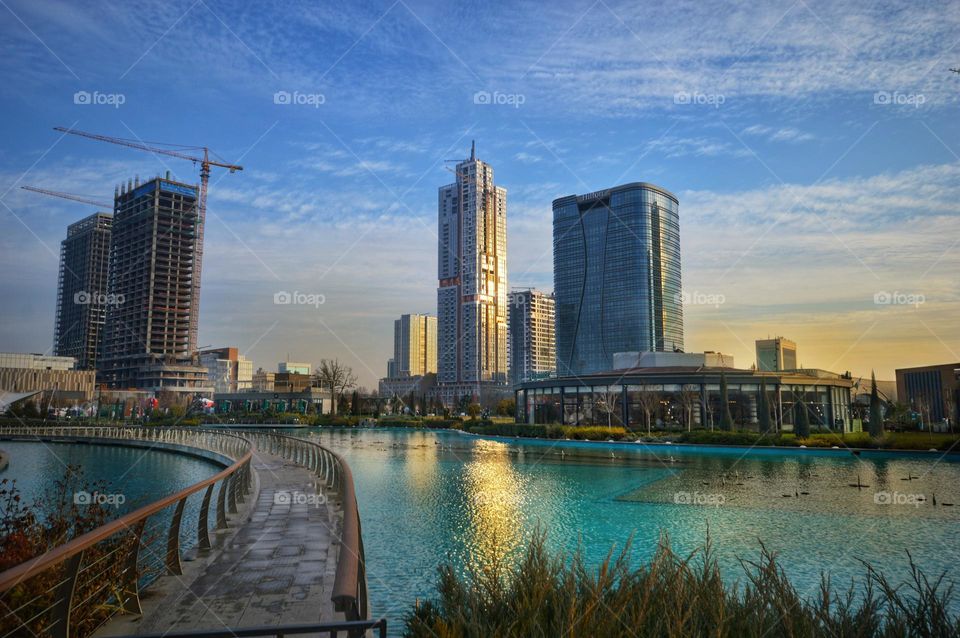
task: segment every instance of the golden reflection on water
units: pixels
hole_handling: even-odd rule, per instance
[[[526,496],[527,481],[515,469],[508,452],[508,446],[497,441],[477,441],[473,457],[464,467],[465,502],[469,523],[466,542],[470,565],[476,569],[483,569],[502,564],[505,558],[520,546],[523,539],[523,509]]]

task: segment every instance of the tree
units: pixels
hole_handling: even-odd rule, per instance
[[[679,403],[684,412],[684,416],[688,430],[692,432],[693,418],[693,411],[698,404],[700,399],[700,391],[698,386],[694,385],[683,385],[679,396]]]
[[[878,391],[874,372],[872,370],[871,377],[870,410],[869,431],[870,436],[875,438],[883,435],[883,413]]]
[[[770,407],[768,399],[765,378],[761,377],[758,400],[758,423],[760,432],[766,434],[772,432],[771,423]]]
[[[497,409],[497,414],[500,416],[514,416],[516,412],[516,403],[515,399],[502,399],[498,402]]]
[[[471,403],[467,408],[467,413],[471,418],[475,419],[479,415],[481,411],[481,407],[479,403]]]
[[[725,373],[721,370],[720,383],[720,391],[721,413],[720,429],[726,431],[731,431],[735,428],[729,405],[729,398],[726,378]]]
[[[330,393],[332,414],[336,415],[338,400],[345,391],[356,386],[357,378],[351,368],[335,359],[323,359],[316,370],[316,374],[322,385],[326,386]]]
[[[794,428],[794,432],[797,438],[808,438],[810,435],[810,423],[808,410],[805,402],[801,399],[796,404],[796,415]]]
[[[352,412],[354,416],[360,416],[362,411],[361,406],[360,394],[358,390],[354,390],[352,394],[351,401],[351,406]]]
[[[651,433],[652,423],[655,418],[660,406],[661,401],[661,397],[660,393],[652,388],[652,386],[642,385],[638,396],[641,408],[644,412],[648,435]]]

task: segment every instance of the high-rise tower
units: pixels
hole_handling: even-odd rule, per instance
[[[553,201],[554,275],[556,306],[556,343],[558,376],[589,374],[613,369],[613,354],[624,352],[683,351],[683,328],[678,199],[668,191],[650,183],[632,183],[592,193],[563,197]]]
[[[113,388],[134,388],[190,393],[209,391],[206,370],[199,365],[198,353],[192,352],[191,331],[198,319],[194,291],[199,243],[198,190],[196,186],[157,177],[143,184],[131,183],[116,193],[109,270],[109,289],[116,302],[108,308],[100,371],[102,380]]]
[[[108,292],[107,284],[112,216],[106,213],[96,213],[68,226],[66,238],[61,243],[54,342],[54,353],[58,356],[75,357],[77,369],[86,370],[95,369],[102,338],[107,308],[113,298]]]
[[[507,379],[507,294],[506,189],[495,186],[493,167],[476,158],[475,146],[471,146],[471,158],[458,163],[455,168],[456,182],[438,190],[438,396],[450,406],[466,395],[481,401],[485,390],[505,386]]]

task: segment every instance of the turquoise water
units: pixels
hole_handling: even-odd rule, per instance
[[[571,552],[579,546],[593,565],[632,538],[632,557],[637,561],[649,559],[662,532],[667,533],[676,549],[690,551],[702,544],[708,531],[727,578],[744,580],[738,558],[757,558],[761,541],[780,556],[783,567],[800,590],[815,594],[822,570],[828,569],[835,584],[843,585],[865,573],[860,560],[869,561],[897,582],[908,578],[908,549],[919,566],[931,575],[947,570],[948,580],[960,581],[960,545],[955,540],[960,520],[960,464],[932,455],[895,456],[876,454],[858,457],[810,450],[808,454],[773,450],[649,448],[640,445],[482,439],[454,432],[302,429],[286,432],[317,440],[346,456],[353,470],[362,520],[371,599],[377,614],[386,615],[396,630],[416,599],[432,596],[437,567],[444,562],[481,565],[520,549],[537,526],[547,533],[550,546]],[[880,491],[903,504],[884,504]]]
[[[35,511],[42,515],[50,510],[56,497],[56,483],[64,480],[69,465],[83,467],[81,478],[70,489],[93,491],[103,481],[101,492],[110,495],[122,494],[123,502],[108,508],[113,519],[219,473],[223,466],[203,459],[162,450],[119,446],[9,441],[0,441],[0,447],[7,451],[10,457],[9,467],[0,473],[0,479],[14,480],[24,502],[35,506]],[[148,520],[145,530],[146,547],[141,553],[141,565],[153,567],[162,564],[167,529],[172,515],[172,506]],[[203,491],[188,498],[181,523],[181,548],[187,550],[197,545],[196,531]]]

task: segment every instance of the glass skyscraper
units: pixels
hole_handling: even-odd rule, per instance
[[[632,183],[584,195],[573,195],[553,200],[554,284],[556,300],[557,373],[561,376],[588,374],[612,369],[613,355],[618,352],[683,350],[683,335],[678,200],[672,193],[650,183]]]

